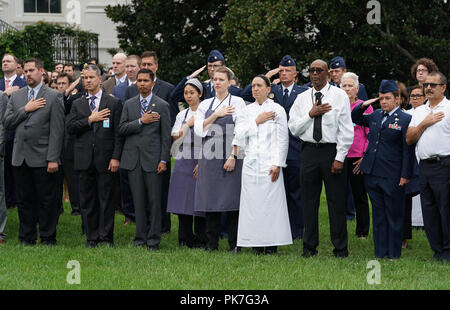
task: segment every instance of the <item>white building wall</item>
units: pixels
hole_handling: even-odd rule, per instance
[[[115,48],[119,48],[117,36],[114,23],[107,17],[104,8],[108,5],[126,4],[130,0],[61,0],[61,14],[49,13],[24,13],[24,9],[23,0],[0,0],[0,19],[17,28],[22,29],[27,25],[42,21],[67,25],[76,25],[82,30],[100,34],[98,43],[99,49],[99,62],[107,66],[111,66],[112,58],[106,49]]]

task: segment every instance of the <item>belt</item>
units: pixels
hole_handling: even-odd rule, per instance
[[[333,146],[335,147],[336,145],[336,143],[315,143],[307,142],[303,142],[303,144],[309,146],[317,148],[321,148]]]
[[[425,159],[420,160],[423,161],[427,163],[439,163],[445,159],[450,157],[450,156],[442,156],[444,157],[439,156],[435,156]]]

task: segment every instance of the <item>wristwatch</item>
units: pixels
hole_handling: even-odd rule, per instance
[[[233,154],[232,155],[235,160],[239,159],[238,158],[237,155]]]

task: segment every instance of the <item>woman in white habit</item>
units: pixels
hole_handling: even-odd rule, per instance
[[[261,75],[254,78],[252,82],[252,93],[256,101],[245,108],[237,120],[235,131],[237,140],[244,145],[239,145],[246,150],[242,173],[242,186],[241,190],[237,245],[239,247],[253,247],[253,251],[257,253],[273,254],[277,252],[277,246],[292,244],[292,240],[282,172],[281,168],[286,166],[286,160],[288,149],[288,130],[286,113],[283,107],[268,98],[271,88],[269,80]]]

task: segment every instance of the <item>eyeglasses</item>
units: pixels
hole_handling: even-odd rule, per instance
[[[323,72],[324,71],[325,71],[324,69],[320,68],[311,68],[307,71],[311,74],[315,72],[317,72],[319,74]]]
[[[417,69],[416,72],[420,73],[424,73],[428,72],[428,69]]]
[[[423,83],[423,87],[424,89],[428,88],[429,85],[432,89],[436,88],[439,84],[441,86],[445,84],[441,83]]]
[[[424,95],[420,94],[414,94],[409,96],[411,97],[409,98],[414,99],[418,99],[422,97],[424,97]]]

